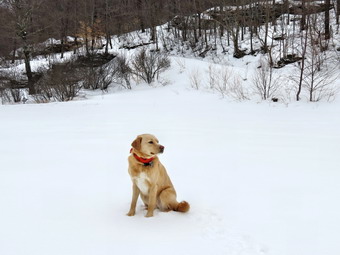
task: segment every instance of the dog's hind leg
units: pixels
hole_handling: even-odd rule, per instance
[[[158,203],[158,208],[162,211],[170,211],[170,210],[182,212],[186,212],[190,209],[190,205],[185,201],[183,201],[179,203],[176,198],[176,194],[175,190],[171,187],[165,189],[159,194]]]

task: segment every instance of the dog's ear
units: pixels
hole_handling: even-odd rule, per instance
[[[142,137],[138,136],[132,143],[131,145],[134,149],[138,150],[142,149],[141,148]]]

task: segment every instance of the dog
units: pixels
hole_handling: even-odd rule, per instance
[[[154,136],[150,134],[143,134],[138,136],[131,144],[132,148],[128,160],[129,165],[128,169],[133,185],[133,190],[132,199],[129,212],[126,214],[129,216],[134,216],[135,214],[136,205],[139,195],[147,208],[146,217],[152,217],[155,208],[157,208],[161,211],[171,211],[186,212],[190,209],[190,205],[186,201],[178,202],[176,198],[176,192],[172,183],[167,173],[165,168],[160,161],[157,154],[164,152],[164,146],[160,145],[158,139]]]

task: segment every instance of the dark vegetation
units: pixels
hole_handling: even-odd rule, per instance
[[[27,88],[30,95],[34,95],[41,102],[52,99],[61,101],[70,100],[79,94],[80,88],[106,90],[113,81],[129,89],[132,74],[149,83],[153,82],[158,74],[170,65],[166,52],[172,50],[174,45],[180,43],[189,48],[198,56],[205,57],[207,53],[216,49],[218,42],[223,49],[232,44],[234,57],[241,58],[246,54],[255,54],[260,51],[268,56],[270,68],[279,68],[291,63],[304,60],[306,51],[292,53],[287,50],[289,45],[287,32],[285,26],[293,24],[296,33],[314,32],[313,38],[321,52],[325,51],[334,32],[330,30],[329,11],[334,9],[339,25],[340,0],[325,0],[321,3],[308,0],[261,1],[251,0],[161,0],[58,0],[0,0],[0,64],[7,66],[19,59],[25,62],[25,78],[19,73],[0,73],[0,97],[21,101],[20,88]],[[141,50],[130,61],[123,56],[109,54],[109,49],[112,48],[111,36],[124,34],[136,30],[149,35],[149,42],[142,42],[132,45],[122,45],[127,49],[132,49],[155,43],[157,51],[153,52]],[[58,53],[64,59],[64,52],[73,51],[75,57],[69,62],[57,65],[52,64],[46,69],[33,73],[30,64],[32,58],[39,55],[48,56]],[[309,15],[315,13],[323,14],[325,27],[321,30],[313,28]],[[172,34],[172,40],[156,33],[156,26],[168,22],[168,32]],[[268,42],[269,36],[280,43],[280,57],[274,60],[272,54],[272,42]],[[250,41],[250,49],[242,49],[239,44],[247,36]],[[254,48],[255,38],[261,42],[261,48]],[[42,43],[53,37],[58,41],[47,44]],[[276,30],[275,35],[269,33],[271,25]],[[163,52],[158,51],[158,44],[163,44]],[[288,14],[287,20],[281,17]],[[298,15],[293,19],[289,15]],[[84,53],[80,53],[80,48],[84,49]],[[99,55],[98,49],[102,50]],[[62,80],[63,86],[59,85]]]

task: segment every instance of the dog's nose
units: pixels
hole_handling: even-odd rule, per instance
[[[160,145],[159,148],[160,152],[163,153],[164,151],[164,146]]]

